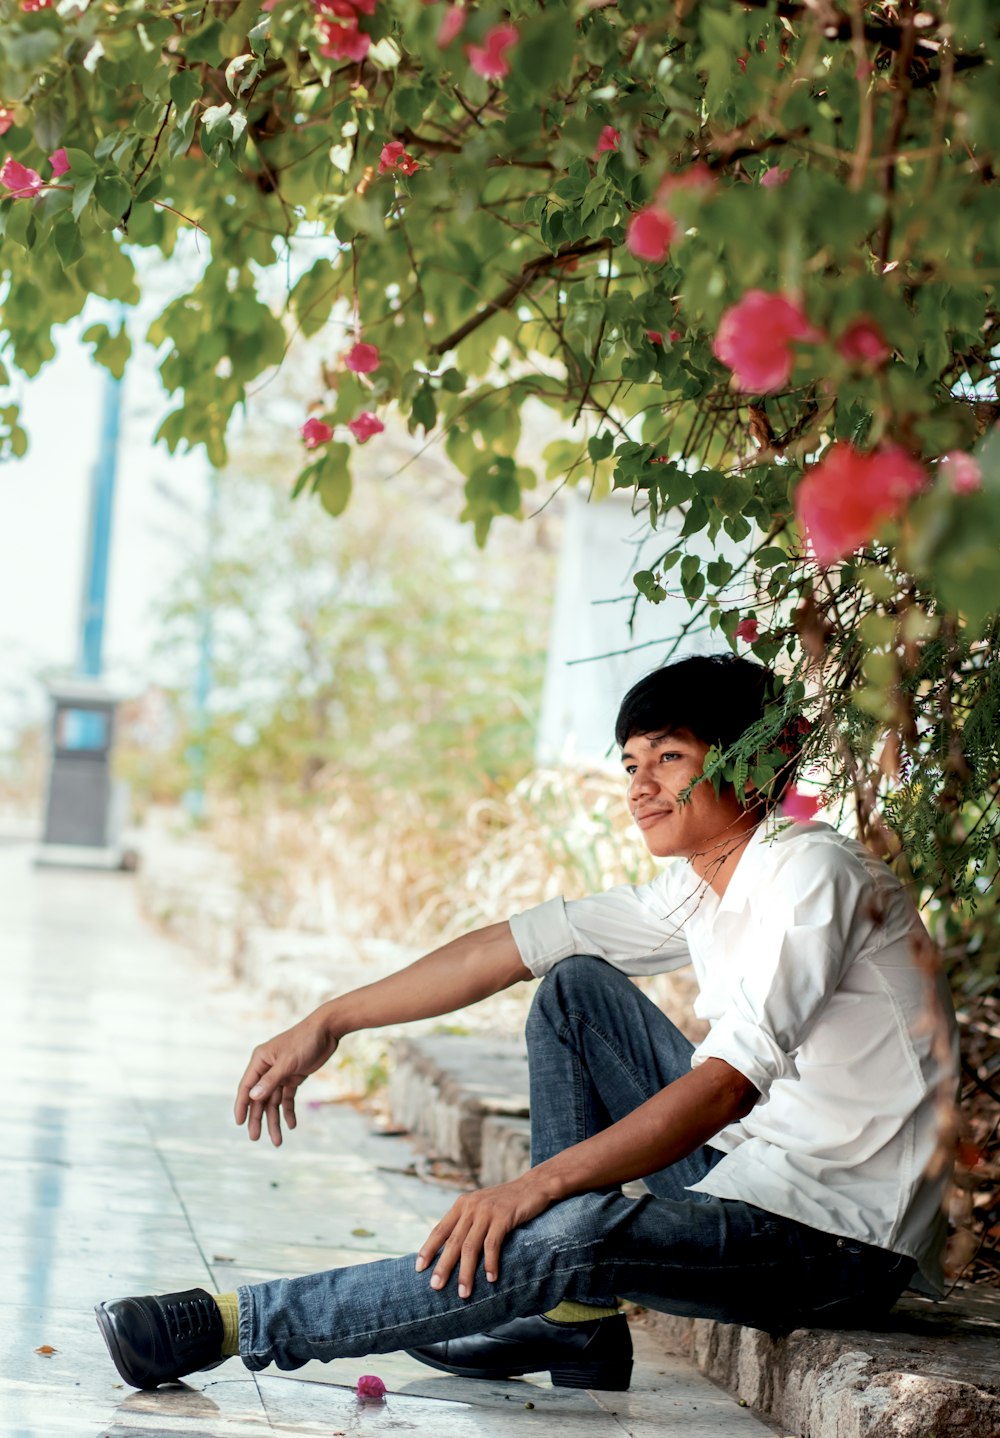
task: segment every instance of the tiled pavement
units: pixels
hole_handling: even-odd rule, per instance
[[[171,1389],[139,1394],[123,1387],[107,1357],[90,1310],[101,1298],[200,1285],[219,1291],[260,1278],[304,1272],[415,1249],[453,1194],[406,1172],[414,1154],[403,1138],[376,1136],[348,1105],[305,1107],[299,1129],[280,1151],[249,1143],[230,1117],[233,1091],[251,1047],[275,1026],[140,920],[128,876],[35,869],[27,842],[0,842],[0,1381],[0,1438],[155,1438],[247,1438],[270,1434],[373,1435],[405,1430],[443,1438],[491,1438],[545,1430],[546,1438],[765,1438],[770,1430],[678,1359],[667,1357],[639,1331],[637,1372],[629,1394],[601,1395],[552,1389],[546,1381],[475,1383],[434,1373],[402,1355],[312,1365],[293,1376],[248,1373],[237,1360]],[[378,1372],[391,1390],[385,1405],[359,1405],[352,1386],[365,1371]]]

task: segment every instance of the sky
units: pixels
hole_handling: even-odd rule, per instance
[[[0,466],[0,748],[6,747],[19,726],[47,712],[43,675],[74,672],[77,660],[91,484],[97,453],[106,372],[93,363],[79,335],[96,316],[89,310],[87,319],[64,330],[58,338],[58,357],[37,376],[19,386],[22,420],[30,438],[27,456]],[[128,693],[141,691],[156,630],[155,603],[170,585],[191,546],[198,543],[208,499],[208,469],[199,456],[171,457],[151,440],[167,404],[154,372],[154,356],[143,346],[126,373],[114,514],[104,654],[109,679]]]

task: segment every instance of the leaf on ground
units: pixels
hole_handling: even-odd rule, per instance
[[[352,1236],[359,1237],[367,1237],[374,1236],[374,1232],[363,1227],[358,1227],[351,1230]]]
[[[50,1356],[57,1352],[55,1348],[48,1344],[44,1344],[34,1350],[37,1353],[46,1356]]]

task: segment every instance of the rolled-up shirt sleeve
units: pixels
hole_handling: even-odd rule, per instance
[[[838,985],[850,959],[847,942],[861,886],[856,875],[841,865],[819,864],[809,855],[786,863],[782,882],[774,885],[768,909],[757,921],[752,948],[753,958],[733,988],[734,1000],[692,1055],[692,1068],[710,1058],[722,1059],[747,1078],[765,1099],[772,1084],[779,1078],[797,1077],[795,1055]]]
[[[577,901],[555,898],[510,918],[511,931],[525,966],[540,978],[560,960],[575,954],[594,955],[633,975],[664,972],[691,961],[682,927],[698,884],[687,865],[674,865],[649,884],[635,886],[625,885]]]

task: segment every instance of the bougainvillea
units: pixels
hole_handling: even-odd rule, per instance
[[[916,881],[938,898],[941,929],[978,925],[980,953],[997,955],[996,884],[976,884],[998,870],[1000,519],[997,272],[1000,268],[1000,111],[994,102],[1000,35],[991,0],[786,3],[740,0],[536,0],[468,5],[418,0],[222,0],[210,6],[0,0],[0,254],[3,363],[30,376],[54,355],[52,333],[93,298],[135,305],[138,258],[146,250],[170,257],[186,233],[198,272],[149,328],[172,404],[158,432],[169,449],[198,444],[223,465],[229,420],[301,334],[324,350],[301,443],[291,429],[289,452],[309,448],[295,488],[338,515],[350,500],[352,464],[393,411],[439,451],[462,491],[455,504],[484,543],[491,528],[538,508],[538,490],[581,484],[596,501],[618,489],[663,537],[659,558],[636,576],[637,600],[686,595],[695,625],[784,668],[796,698],[816,711],[810,749],[834,760],[864,836],[887,852],[903,843]],[[110,316],[87,332],[97,359],[119,374],[130,350],[129,328]],[[525,402],[548,406],[553,438],[540,454],[520,447]],[[13,402],[0,405],[0,452],[20,451],[26,441]],[[378,368],[351,367],[344,336],[379,350]]]

